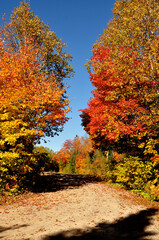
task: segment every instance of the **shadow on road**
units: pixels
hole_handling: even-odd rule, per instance
[[[4,227],[0,226],[0,234],[6,231],[11,230],[18,229],[22,227],[26,227],[30,225],[24,224],[22,225],[15,225],[8,227]],[[3,236],[0,236],[0,239],[6,239],[8,238],[3,238]]]
[[[93,177],[86,175],[69,174],[55,173],[45,173],[44,175],[42,174],[36,179],[36,183],[34,186],[33,191],[36,192],[55,192],[64,189],[72,188],[81,186],[88,183],[93,182],[99,182],[100,180],[94,177]]]
[[[62,232],[56,235],[52,235],[44,237],[43,240],[147,240],[151,240],[153,235],[155,236],[155,232],[149,232],[145,229],[151,224],[151,219],[154,214],[155,216],[155,214],[157,210],[153,209],[148,209],[139,212],[136,214],[132,214],[125,218],[124,219],[120,219],[113,223],[108,223],[104,222],[99,224],[93,228],[87,228],[86,230],[76,229]]]

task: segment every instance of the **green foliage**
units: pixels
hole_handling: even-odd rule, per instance
[[[75,173],[76,171],[76,154],[73,154],[71,157],[69,165],[69,172],[71,173]]]
[[[159,200],[159,156],[156,156],[149,160],[144,159],[126,154],[116,152],[112,150],[106,151],[105,152],[99,149],[92,149],[91,139],[77,138],[77,137],[72,141],[68,140],[64,143],[64,147],[57,153],[55,155],[55,159],[57,159],[60,165],[60,170],[65,173],[69,173],[86,174],[95,176],[102,180],[120,185],[121,186],[145,197],[151,200]]]
[[[59,167],[57,162],[56,162],[52,159],[54,154],[55,153],[51,150],[47,148],[40,146],[42,147],[35,147],[33,153],[25,156],[22,156],[22,158],[15,158],[15,156],[12,157],[12,154],[8,155],[8,158],[6,154],[6,158],[1,159],[0,164],[0,186],[1,192],[7,191],[11,192],[15,189],[17,189],[17,191],[20,191],[27,188],[31,188],[34,184],[36,178],[41,171],[59,171]]]
[[[95,150],[91,161],[91,158],[90,161],[91,162],[93,163],[90,166],[90,174],[92,174],[100,178],[105,181],[110,182],[114,182],[115,180],[114,172],[115,164],[113,155],[113,151],[107,151],[106,154],[102,151],[100,150]]]
[[[148,161],[144,161],[141,159],[137,157],[130,157],[128,158],[124,158],[124,160],[118,164],[116,166],[115,172],[116,178],[116,182],[119,183],[123,184],[126,188],[131,189],[145,190],[145,186],[148,181],[153,178],[154,172],[154,167],[152,162]]]
[[[28,155],[21,158],[11,158],[11,154],[8,158],[2,158],[0,162],[0,186],[1,192],[8,191],[12,191],[13,189],[22,190],[27,188],[31,185],[34,184],[34,180],[36,176],[41,170],[40,165],[38,165],[38,162],[41,161],[39,157],[40,156],[35,156],[32,154]]]
[[[46,171],[53,171],[58,172],[59,170],[59,164],[54,159],[54,157],[55,153],[51,149],[41,146],[36,146],[33,151],[36,157],[37,155],[39,159],[38,164],[41,170]]]
[[[152,195],[149,191],[137,190],[136,189],[134,190],[135,189],[132,190],[130,191],[138,195],[142,196],[147,199],[153,201],[158,201],[159,199],[157,195],[153,194]]]
[[[98,150],[95,150],[94,152],[94,156],[93,154],[92,159],[90,159],[91,164],[90,167],[90,174],[92,174],[96,176],[100,176],[101,178],[105,178],[106,170],[105,172],[106,166],[106,159],[102,151]]]

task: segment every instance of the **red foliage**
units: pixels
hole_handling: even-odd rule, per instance
[[[93,49],[93,55],[90,62],[92,69],[89,73],[92,84],[96,88],[92,92],[94,97],[88,103],[88,108],[83,110],[81,115],[85,129],[91,136],[95,137],[99,135],[109,142],[117,142],[121,137],[126,136],[136,137],[139,139],[147,134],[155,134],[155,130],[156,122],[158,121],[157,114],[154,114],[156,108],[155,104],[151,104],[155,101],[156,94],[157,82],[153,79],[149,79],[144,76],[141,60],[138,59],[138,54],[130,48],[119,47],[118,52],[120,62],[117,61],[117,58],[113,57],[113,49],[106,47],[97,47]]]

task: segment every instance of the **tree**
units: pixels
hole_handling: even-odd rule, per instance
[[[35,49],[29,41],[27,46],[22,47],[19,53],[13,52],[12,48],[5,46],[1,38],[0,47],[0,52],[1,56],[0,61],[0,82],[1,84],[0,105],[0,166],[1,176],[4,181],[7,176],[6,182],[10,179],[12,185],[17,182],[21,183],[21,178],[26,175],[30,177],[36,169],[36,175],[40,170],[35,167],[39,159],[37,159],[33,152],[33,147],[40,138],[47,132],[56,130],[57,127],[64,124],[68,119],[65,114],[69,111],[68,102],[69,104],[68,98],[64,101],[60,101],[63,91],[56,80],[51,82],[47,81],[48,76],[44,73],[39,71],[39,65],[40,67],[39,58],[37,61],[37,49]],[[55,75],[50,77],[55,79]]]
[[[54,32],[50,30],[48,25],[43,23],[38,16],[34,15],[33,11],[31,11],[30,7],[30,3],[25,1],[21,1],[20,6],[14,9],[10,16],[10,23],[6,24],[4,28],[5,40],[13,47],[14,51],[18,52],[21,47],[26,45],[28,38],[33,40],[34,47],[39,49],[39,56],[42,53],[43,58],[41,58],[41,70],[45,71],[48,74],[54,74],[62,87],[63,85],[63,79],[67,78],[71,76],[73,72],[73,68],[69,63],[72,59],[71,55],[62,49],[67,45],[59,39]],[[48,79],[51,80],[53,79]]]
[[[29,27],[33,23],[32,29],[37,21],[38,27],[31,31],[32,35],[26,34],[24,25],[21,24],[22,18],[24,24],[27,19],[28,9],[25,10],[29,5],[23,2],[20,7],[16,9],[17,13],[17,19],[1,29],[0,48],[0,175],[0,179],[2,190],[7,183],[12,187],[17,184],[22,187],[22,182],[28,181],[32,182],[35,175],[41,171],[38,162],[40,159],[33,151],[34,146],[42,137],[49,136],[53,136],[62,130],[64,124],[68,121],[67,114],[70,110],[68,97],[65,93],[65,88],[62,77],[55,71],[54,65],[62,66],[64,72],[68,65],[69,58],[62,53],[62,48],[63,44],[59,42],[57,38],[54,39],[50,37],[47,44],[45,39],[44,43],[37,41],[36,34],[40,26],[44,29],[44,25],[35,17],[30,13],[31,18]],[[45,43],[48,47],[52,43],[50,50],[55,55],[59,56],[58,63],[52,61],[52,69],[47,69],[46,55],[50,53],[44,48]],[[19,16],[19,11],[22,11],[23,14]],[[19,20],[19,26],[15,24]],[[21,33],[21,39],[17,32]],[[21,31],[17,28],[21,26]],[[66,75],[64,77],[68,76],[68,70]],[[48,34],[51,33],[48,29]],[[65,60],[67,63],[63,64]]]
[[[69,139],[65,141],[62,148],[55,154],[54,158],[60,165],[61,171],[65,171],[71,173],[78,173],[83,174],[87,173],[88,168],[90,163],[90,155],[93,150],[91,141],[89,138],[79,137],[76,134],[76,137],[72,140]]]
[[[58,172],[59,171],[59,167],[57,161],[53,160],[54,158],[55,153],[51,149],[41,146],[35,146],[33,151],[36,156],[37,157],[41,160],[39,162],[38,160],[38,165],[42,165],[39,167],[44,171],[54,171]]]
[[[62,148],[55,154],[54,159],[55,161],[59,163],[60,170],[63,171],[66,166],[70,160],[71,156],[72,142],[73,141],[69,139],[65,141]]]
[[[30,8],[29,2],[22,1],[20,6],[14,9],[10,17],[10,22],[4,25],[1,32],[3,40],[1,38],[1,53],[2,57],[1,62],[2,67],[1,71],[5,72],[4,80],[2,78],[2,84],[1,93],[6,94],[6,100],[8,95],[8,101],[5,105],[9,107],[11,102],[20,106],[18,110],[25,121],[29,125],[29,129],[36,129],[36,131],[43,131],[39,134],[35,133],[36,137],[36,141],[40,139],[42,135],[47,136],[53,136],[63,129],[64,123],[68,120],[65,115],[69,110],[68,104],[69,104],[68,96],[66,94],[66,87],[63,82],[63,79],[69,77],[73,71],[69,63],[71,56],[62,50],[65,45],[58,39],[55,33],[50,30],[48,26],[42,22],[38,16],[34,15]],[[16,80],[15,86],[11,80],[9,83],[7,73],[12,80],[12,75]],[[4,104],[4,96],[2,99],[2,104]],[[12,94],[14,88],[14,95]]]
[[[159,48],[159,30],[158,26],[159,20],[159,8],[158,1],[154,1],[148,0],[144,1],[130,0],[121,0],[115,2],[114,11],[114,18],[108,25],[108,27],[93,48],[93,55],[91,59],[88,63],[88,70],[90,74],[90,79],[95,87],[93,92],[94,98],[90,99],[88,104],[88,108],[82,111],[83,124],[86,130],[99,145],[107,145],[106,148],[114,148],[119,150],[126,151],[130,154],[146,154],[150,156],[158,154],[158,123],[159,119],[158,108],[158,100]]]
[[[4,49],[3,43],[1,41],[1,57],[0,61],[1,81],[1,94],[0,98],[2,119],[3,119],[2,124],[6,123],[6,119],[10,123],[14,120],[18,121],[17,125],[21,125],[24,129],[28,129],[28,131],[32,131],[36,137],[35,140],[37,140],[44,135],[55,135],[58,126],[62,126],[68,120],[66,114],[69,110],[68,105],[69,101],[67,97],[65,101],[61,101],[61,96],[64,91],[60,86],[54,75],[49,77],[55,80],[51,82],[47,80],[49,76],[44,73],[39,71],[40,65],[40,59],[37,60],[38,50],[34,48],[29,40],[27,46],[21,47],[20,51],[19,53],[13,52],[11,48]]]

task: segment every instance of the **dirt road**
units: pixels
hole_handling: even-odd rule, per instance
[[[21,239],[30,240],[78,240],[87,239],[92,240],[96,239],[103,240],[159,240],[159,228],[158,215],[157,211],[151,208],[136,204],[136,197],[125,191],[100,182],[92,182],[94,180],[83,176],[71,175],[54,174],[49,176],[42,176],[39,182],[40,186],[37,193],[35,193],[12,204],[0,206],[0,239],[9,240],[23,240]]]

